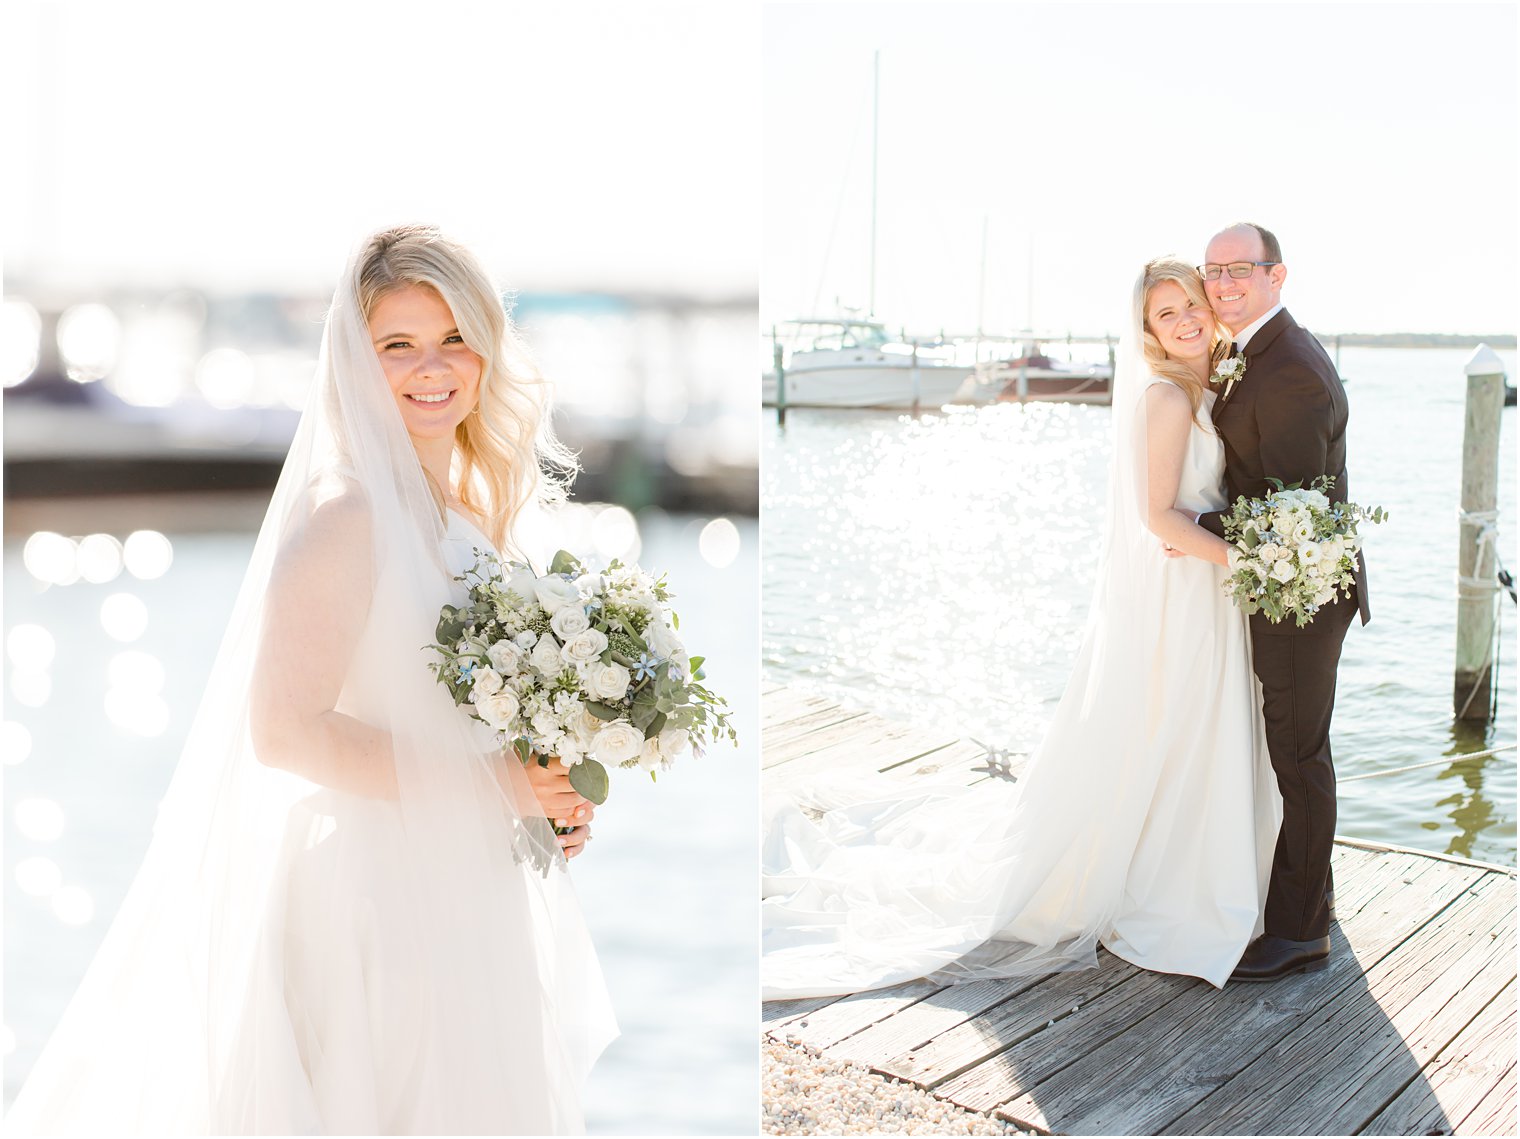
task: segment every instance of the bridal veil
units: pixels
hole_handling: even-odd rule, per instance
[[[1131,304],[1113,383],[1111,468],[1091,605],[1067,686],[1047,731],[1016,785],[992,778],[976,784],[873,776],[865,783],[821,780],[801,802],[768,802],[765,866],[762,985],[768,999],[860,992],[924,976],[946,981],[1040,973],[1094,965],[1099,943],[1112,944],[1143,830],[1162,824],[1148,815],[1158,780],[1193,709],[1168,693],[1162,653],[1166,562],[1146,522],[1146,366],[1140,346],[1139,303]]]
[[[327,317],[317,372],[175,774],[160,807],[146,859],[89,970],[7,1119],[8,1133],[314,1133],[326,1127],[310,1074],[348,1044],[313,1023],[289,969],[293,959],[359,988],[378,1032],[392,1031],[414,1102],[430,1105],[417,1122],[438,1133],[561,1133],[579,1130],[582,1079],[615,1030],[599,970],[553,832],[530,811],[534,801],[522,773],[454,703],[426,668],[439,610],[458,589],[440,552],[445,526],[380,366],[360,307],[356,279],[365,242],[355,249]],[[369,598],[336,708],[370,734],[367,754],[337,759],[315,750],[300,764],[261,763],[255,693],[305,654],[332,650],[300,628],[333,598],[356,593]],[[407,967],[376,977],[323,930],[299,928],[294,890],[353,917],[346,935],[362,948],[404,929],[406,952],[384,951]],[[461,301],[449,296],[466,343],[483,355],[500,351]],[[372,882],[384,895],[355,897],[354,882]],[[370,845],[338,842],[347,830],[369,836]],[[421,1062],[428,1049],[448,1062]]]

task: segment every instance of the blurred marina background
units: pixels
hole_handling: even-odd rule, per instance
[[[790,411],[762,413],[763,672],[767,682],[817,690],[845,703],[1019,752],[1037,744],[1065,685],[1086,619],[1106,498],[1110,408],[1097,402],[1007,402],[1007,382],[969,393],[978,332],[1027,357],[1032,341],[1081,366],[1106,364],[1105,340],[1126,325],[1131,284],[1144,261],[1171,251],[1197,262],[1214,231],[1243,218],[1271,227],[1284,244],[1286,308],[1327,343],[1348,386],[1350,496],[1393,515],[1366,535],[1374,620],[1346,637],[1333,738],[1341,786],[1340,834],[1515,864],[1516,608],[1500,592],[1497,715],[1482,728],[1452,721],[1465,362],[1481,340],[1494,347],[1515,383],[1517,141],[1514,9],[1458,4],[1432,8],[1389,5],[846,4],[772,7],[766,16],[766,221],[758,365],[769,397],[776,351],[795,318],[840,320],[811,359],[806,341],[783,343],[783,365],[825,363],[848,376],[829,393],[825,369]],[[922,353],[920,415],[824,407],[884,360],[899,378],[915,341]],[[1517,567],[1514,410],[1502,411],[1498,558]],[[910,407],[903,378],[872,406]],[[1418,58],[1418,82],[1388,60]],[[1493,757],[1443,760],[1507,744]],[[1413,146],[1428,130],[1439,147]]]
[[[511,297],[515,318],[556,392],[558,429],[586,468],[556,528],[559,544],[603,560],[619,555],[668,572],[688,642],[706,652],[711,686],[731,700],[741,739],[659,780],[618,780],[575,874],[624,1033],[593,1072],[586,1107],[592,1133],[747,1133],[758,1116],[758,1066],[753,1034],[758,544],[753,356],[758,191],[742,172],[758,126],[757,14],[679,5],[551,11],[472,3],[311,7],[273,3],[246,21],[190,4],[21,3],[7,11],[6,132],[16,149],[3,228],[7,259],[0,341],[4,402],[5,496],[5,1097],[12,1098],[97,946],[139,862],[314,370],[323,314],[352,243],[378,225],[431,220],[478,251]]]

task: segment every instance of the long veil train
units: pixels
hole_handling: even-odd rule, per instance
[[[355,1046],[318,1033],[298,999],[292,961],[306,961],[325,978],[351,978],[377,1019],[365,1028],[393,1050],[407,1086],[388,1088],[384,1072],[355,1094],[409,1097],[417,1129],[440,1133],[579,1131],[579,1091],[586,1071],[614,1031],[605,989],[554,838],[544,821],[518,809],[532,797],[519,768],[502,762],[428,674],[422,650],[454,585],[440,551],[445,529],[372,348],[355,289],[356,249],[329,313],[316,377],[142,866],[88,973],[7,1118],[6,1132],[100,1134],[313,1133],[331,1125],[313,1094],[311,1071]],[[369,613],[337,708],[376,729],[377,754],[395,763],[394,799],[348,795],[260,762],[252,743],[250,697],[258,654],[318,652],[324,645],[261,641],[290,563],[315,551],[331,569],[304,603],[320,605],[322,589],[367,591]],[[297,926],[294,890],[351,906],[350,944],[331,944],[330,932]],[[348,956],[413,964],[378,977],[362,971]],[[404,929],[406,945],[381,947],[372,943]]]
[[[1094,965],[1098,944],[1145,967],[1190,973],[1221,986],[1258,925],[1280,806],[1266,757],[1243,617],[1223,599],[1214,567],[1194,559],[1167,560],[1145,522],[1146,456],[1145,390],[1153,380],[1138,348],[1140,330],[1133,321],[1121,347],[1114,383],[1113,454],[1101,548],[1091,606],[1067,688],[1019,784],[910,783],[823,777],[802,796],[769,794],[764,851],[762,988],[767,999],[858,992],[925,976],[948,980],[1032,974]],[[1221,504],[1218,438],[1200,426],[1190,442],[1191,486],[1202,510]]]

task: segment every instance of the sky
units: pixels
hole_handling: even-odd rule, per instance
[[[0,124],[8,141],[3,226],[7,281],[68,287],[119,284],[327,290],[338,275],[351,245],[366,231],[402,221],[434,221],[484,254],[508,286],[529,290],[600,288],[722,297],[754,295],[758,249],[759,188],[752,171],[759,129],[758,5],[433,2],[194,4],[141,0],[129,4],[12,0],[0,20]]]
[[[772,4],[765,12],[763,324],[869,304],[872,51],[880,50],[876,315],[895,327],[958,332],[1016,328],[1094,332],[1119,328],[1135,274],[1147,259],[1170,252],[1200,262],[1209,235],[1235,220],[1256,221],[1279,235],[1289,273],[1282,298],[1299,320],[1319,332],[1515,332],[1517,305],[1517,30],[1514,4]],[[985,219],[986,283],[980,286]]]

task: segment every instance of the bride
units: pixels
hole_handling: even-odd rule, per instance
[[[1070,678],[1049,729],[1018,784],[900,786],[893,791],[819,782],[805,802],[775,803],[766,835],[762,983],[767,999],[853,993],[924,976],[947,981],[1092,967],[1098,945],[1143,968],[1192,975],[1221,988],[1260,925],[1281,805],[1266,750],[1245,618],[1222,592],[1228,545],[1196,524],[1198,513],[1224,507],[1222,443],[1211,427],[1211,373],[1230,345],[1209,307],[1199,273],[1177,259],[1158,259],[1146,264],[1134,287],[1131,321],[1113,381],[1114,452],[1104,539],[1089,618]]]
[[[83,982],[7,1118],[8,1133],[152,1134],[215,1133],[563,1133],[583,1130],[578,1094],[591,1063],[615,1033],[607,993],[566,873],[566,858],[583,849],[592,813],[557,763],[523,766],[455,705],[426,667],[440,606],[465,597],[454,577],[475,562],[475,549],[510,552],[526,511],[563,490],[539,465],[568,461],[549,428],[545,386],[526,359],[496,289],[471,252],[424,226],[375,233],[356,250],[329,309],[316,378],[143,865]],[[550,819],[571,829],[557,839]]]

